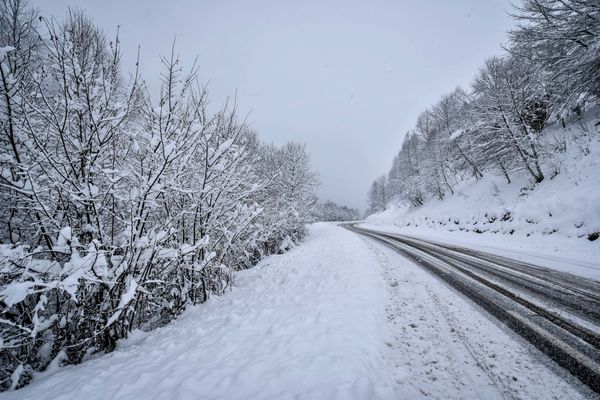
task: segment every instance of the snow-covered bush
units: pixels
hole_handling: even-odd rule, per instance
[[[265,254],[284,251],[304,236],[304,225],[311,217],[318,180],[303,144],[290,143],[280,148],[262,144],[248,126],[237,118],[235,107],[225,106],[216,113],[207,111],[207,91],[198,81],[195,68],[186,73],[174,52],[163,60],[160,95],[153,100],[137,72],[128,80],[121,75],[119,37],[110,40],[83,14],[71,11],[62,23],[52,19],[40,23],[37,15],[20,0],[1,0],[1,40],[10,46],[1,50],[2,92],[0,103],[0,340],[0,389],[17,388],[27,383],[34,371],[82,361],[98,352],[109,351],[133,329],[151,329],[175,319],[188,305],[204,302],[212,294],[221,294],[232,282],[234,270],[252,266]]]
[[[331,201],[327,201],[318,205],[315,215],[315,219],[319,221],[337,222],[342,221],[355,221],[360,219],[360,212],[356,209],[350,208],[346,206],[343,206]]]

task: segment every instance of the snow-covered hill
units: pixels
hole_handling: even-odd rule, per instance
[[[575,124],[570,127],[575,131],[567,152],[550,156],[545,165],[548,177],[539,184],[533,184],[525,174],[513,176],[510,185],[503,176],[487,173],[483,178],[466,180],[455,186],[455,194],[449,194],[442,200],[430,197],[420,208],[393,204],[385,211],[369,216],[366,220],[367,224],[388,228],[400,233],[425,236],[447,242],[492,245],[506,249],[528,250],[539,253],[558,252],[563,256],[593,264],[600,270],[600,204],[600,138],[595,132],[592,136],[582,135]],[[598,127],[588,120],[588,125],[597,131]],[[592,271],[591,276],[600,277],[600,273]],[[547,132],[546,136],[551,137],[553,132]],[[553,170],[560,172],[552,175]]]

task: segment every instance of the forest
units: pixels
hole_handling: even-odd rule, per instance
[[[515,20],[515,28],[510,31],[504,54],[486,60],[467,91],[458,87],[419,115],[413,129],[407,133],[388,173],[374,180],[368,193],[369,214],[385,210],[390,204],[403,204],[418,208],[429,198],[441,199],[454,194],[456,185],[466,180],[478,180],[485,174],[499,174],[509,183],[515,174],[528,176],[533,186],[560,173],[561,169],[560,155],[573,149],[583,155],[589,154],[589,143],[595,127],[586,123],[586,112],[597,109],[600,98],[600,3],[594,0],[524,0],[516,5],[512,15]],[[575,137],[564,127],[576,125],[585,134]],[[563,128],[547,133],[549,127]]]
[[[0,333],[0,390],[25,386],[34,371],[84,361],[99,352],[108,352],[133,329],[149,330],[167,324],[190,305],[204,302],[213,294],[220,294],[233,284],[234,271],[250,267],[267,254],[283,252],[305,236],[305,222],[311,219],[317,202],[314,192],[319,182],[304,144],[292,142],[279,146],[264,143],[238,114],[233,100],[212,111],[206,86],[199,81],[196,64],[187,70],[175,50],[161,59],[164,68],[160,76],[144,77],[138,72],[123,73],[118,33],[110,37],[81,11],[71,11],[63,18],[45,18],[23,0],[0,1],[0,43],[9,45],[0,49],[2,97],[0,101]],[[145,79],[160,80],[160,96],[150,96]]]

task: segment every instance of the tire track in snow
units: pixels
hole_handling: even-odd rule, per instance
[[[415,273],[400,274],[386,254],[368,239],[364,239],[383,268],[383,276],[389,287],[388,305],[386,309],[393,333],[389,346],[394,354],[390,359],[399,371],[399,383],[403,384],[407,382],[418,391],[421,397],[448,398],[470,398],[501,399],[506,397],[496,387],[495,383],[481,367],[480,363],[468,349],[463,348],[464,344],[456,335],[456,329],[450,326],[440,307],[436,306],[436,301],[428,284],[419,280]],[[420,379],[414,380],[414,374],[406,374],[406,368],[416,371]],[[449,335],[437,335],[440,330],[446,331]],[[416,313],[407,311],[414,305]],[[402,365],[398,363],[398,357],[406,363]],[[454,395],[447,390],[453,386]],[[413,290],[406,290],[409,285]]]
[[[522,399],[598,398],[595,394],[580,385],[578,381],[546,361],[545,357],[534,348],[489,316],[475,304],[441,282],[436,278],[393,250],[368,238],[362,237],[382,268],[382,274],[388,288],[388,303],[386,309],[389,325],[388,353],[386,359],[396,372],[396,381],[402,388],[410,388],[411,398],[434,398],[445,399],[474,398]]]
[[[470,344],[461,328],[460,324],[447,307],[443,306],[437,295],[434,294],[428,286],[427,289],[430,296],[433,300],[435,305],[440,311],[446,320],[448,324],[452,327],[451,332],[455,333],[456,335],[461,341],[463,345],[477,364],[486,374],[490,380],[498,390],[502,394],[503,398],[508,398],[515,399],[514,395],[510,393],[510,391],[506,385],[496,376],[484,358],[477,354],[477,350]]]

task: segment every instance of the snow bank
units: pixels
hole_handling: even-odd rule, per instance
[[[177,320],[166,326],[148,333],[136,332],[128,339],[120,343],[116,351],[80,365],[62,368],[55,372],[38,374],[30,385],[18,391],[5,393],[0,397],[8,399],[147,399],[364,399],[397,398],[392,389],[392,374],[383,359],[385,336],[385,292],[380,267],[363,240],[359,236],[333,225],[317,224],[310,227],[310,236],[302,245],[285,254],[267,258],[253,269],[239,273],[233,291],[187,311]]]
[[[506,250],[521,250],[534,254],[553,254],[591,264],[592,269],[586,268],[573,272],[600,278],[600,241],[597,237],[600,230],[600,142],[597,135],[589,144],[589,154],[583,156],[576,148],[565,154],[561,160],[555,160],[560,166],[561,173],[551,178],[547,173],[547,179],[533,187],[527,178],[514,176],[510,184],[501,176],[487,175],[478,181],[466,181],[457,186],[454,195],[448,195],[444,200],[430,199],[422,206],[417,208],[397,207],[368,217],[366,223],[372,226],[385,227],[399,233],[418,235],[458,244],[481,244],[489,248],[496,247]],[[564,270],[571,271],[564,259],[554,265]]]

